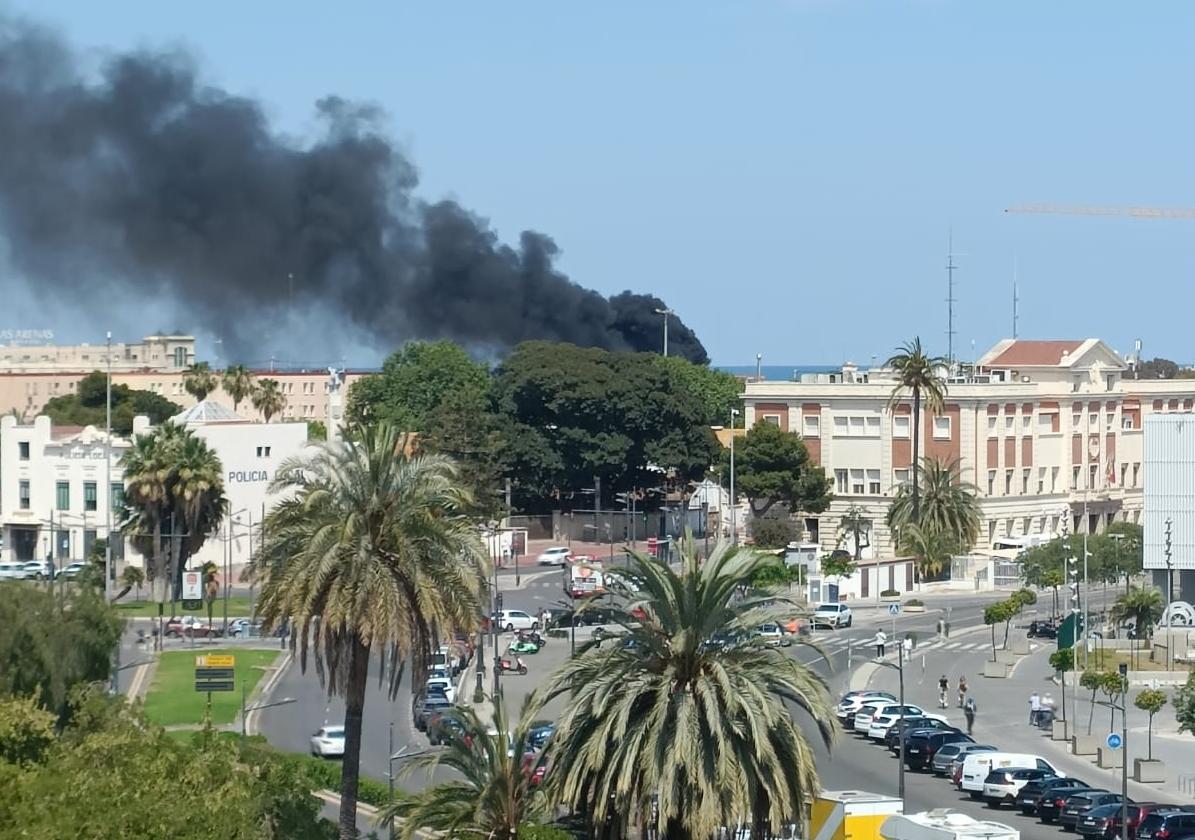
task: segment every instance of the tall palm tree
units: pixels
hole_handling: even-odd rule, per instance
[[[228,506],[224,492],[223,467],[218,457],[205,441],[187,428],[166,422],[147,434],[138,436],[122,458],[126,490],[126,509],[122,529],[134,546],[147,560],[147,578],[168,581],[177,598],[181,589],[182,576],[188,561],[218,529]]]
[[[303,670],[313,652],[317,674],[330,694],[344,697],[346,741],[341,782],[340,834],[344,838],[354,837],[365,688],[372,654],[378,656],[392,696],[396,695],[407,662],[416,680],[426,673],[431,651],[454,632],[474,632],[481,616],[480,591],[488,559],[474,524],[462,512],[470,502],[452,461],[437,455],[409,455],[404,436],[388,424],[355,429],[343,442],[319,444],[314,451],[284,461],[271,489],[286,496],[265,518],[263,544],[252,562],[261,582],[258,609],[268,629],[289,623]]]
[[[454,709],[450,716],[454,725],[442,727],[447,739],[446,750],[419,754],[406,762],[402,773],[446,767],[452,769],[461,779],[436,784],[381,811],[377,817],[379,825],[388,826],[397,820],[400,840],[412,840],[418,834],[428,835],[435,833],[466,840],[485,840],[516,837],[520,825],[551,816],[551,806],[532,781],[536,770],[546,763],[546,753],[540,752],[532,760],[523,757],[534,752],[529,735],[533,717],[525,714],[514,730],[510,731],[502,697],[500,693],[494,699],[493,729],[480,719],[472,707]]]
[[[950,534],[929,527],[911,523],[900,531],[901,538],[899,549],[902,553],[910,554],[917,558],[917,568],[921,580],[939,575],[948,565],[952,556],[959,552],[958,544]]]
[[[224,390],[233,401],[233,411],[237,412],[240,402],[251,396],[254,390],[255,379],[253,374],[245,365],[235,365],[228,368],[223,372],[222,383]]]
[[[1157,587],[1148,587],[1142,588],[1134,586],[1117,598],[1110,612],[1111,617],[1118,625],[1130,619],[1134,621],[1138,638],[1151,637],[1154,626],[1162,617],[1166,608],[1163,594]],[[1145,636],[1141,636],[1144,629]]]
[[[200,402],[204,400],[206,396],[218,387],[218,377],[207,362],[199,362],[191,365],[184,371],[183,380],[184,388]]]
[[[886,517],[888,526],[899,534],[908,526],[918,523],[925,531],[942,534],[955,544],[955,550],[966,552],[974,546],[979,536],[981,525],[981,510],[978,500],[978,488],[962,479],[960,462],[956,459],[945,461],[926,457],[921,459],[915,472],[920,478],[921,494],[919,516],[915,506],[917,501],[909,484],[902,485],[892,500]]]
[[[898,347],[897,352],[885,362],[886,367],[893,369],[896,375],[896,381],[887,404],[890,411],[902,402],[906,393],[912,393],[912,462],[916,466],[920,460],[920,413],[923,400],[929,411],[936,413],[943,409],[946,392],[945,382],[938,376],[938,369],[948,364],[948,360],[939,356],[929,356],[923,351],[919,336]],[[912,478],[912,521],[919,521],[919,478],[914,468]]]
[[[269,423],[272,417],[281,413],[286,404],[286,398],[281,389],[280,383],[273,379],[260,379],[252,391],[251,400],[253,405],[263,416],[266,423]]]
[[[837,731],[826,684],[812,669],[750,635],[761,623],[777,620],[785,611],[774,591],[740,597],[769,558],[723,544],[701,565],[693,540],[685,540],[681,572],[632,551],[625,566],[606,572],[610,594],[598,598],[611,605],[622,628],[613,645],[582,649],[542,686],[528,703],[537,711],[556,697],[569,696],[549,747],[548,792],[552,799],[586,813],[592,821],[625,832],[635,814],[668,838],[707,838],[727,824],[751,823],[756,831],[802,821],[804,805],[819,788],[814,756],[801,725],[794,721],[790,706],[802,708],[828,747]]]

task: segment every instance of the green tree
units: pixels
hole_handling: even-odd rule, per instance
[[[844,578],[853,575],[858,565],[854,558],[846,551],[834,551],[822,556],[820,563],[821,574],[827,578]]]
[[[919,476],[918,483],[900,485],[889,507],[886,519],[890,528],[899,534],[910,525],[917,524],[926,532],[943,536],[953,552],[966,554],[975,544],[979,535],[981,515],[976,486],[962,479],[959,460],[943,461],[927,457],[922,459],[915,473]],[[920,487],[920,516],[917,515],[917,502],[912,495],[916,487]]]
[[[60,716],[66,715],[68,696],[73,687],[82,683],[106,681],[109,677],[112,653],[120,638],[124,623],[94,589],[81,587],[52,594],[46,588],[3,586],[0,590],[0,695],[35,697],[43,708]]]
[[[654,363],[667,369],[671,380],[691,395],[703,409],[704,423],[711,426],[728,424],[731,410],[741,405],[744,386],[743,380],[730,373],[692,362],[680,356],[653,356]]]
[[[136,600],[141,601],[140,590],[146,580],[144,571],[140,567],[128,565],[123,570],[121,574],[121,582],[127,588],[132,588],[136,590]]]
[[[340,836],[354,838],[364,703],[371,656],[377,656],[388,678],[391,698],[396,695],[407,662],[418,680],[426,673],[433,647],[456,632],[474,632],[481,613],[480,590],[487,559],[475,525],[459,512],[470,504],[451,461],[440,456],[410,455],[404,436],[388,423],[356,429],[339,445],[320,445],[315,452],[285,460],[271,489],[286,496],[266,517],[264,542],[253,563],[261,580],[258,608],[268,631],[288,621],[303,670],[311,653],[330,694],[344,697],[346,742],[341,783]]]
[[[938,578],[943,571],[949,569],[951,559],[953,555],[959,553],[959,546],[952,535],[933,529],[911,523],[902,527],[899,531],[900,536],[899,549],[902,553],[915,557],[919,580]]]
[[[407,432],[428,432],[432,427],[432,418],[446,399],[455,394],[485,394],[489,387],[489,373],[485,365],[474,362],[461,347],[452,341],[443,340],[431,342],[412,341],[386,358],[380,373],[360,378],[350,386],[346,414],[355,423],[386,421]]]
[[[185,390],[193,396],[198,402],[202,402],[207,396],[218,387],[219,381],[216,373],[207,362],[197,362],[187,367],[183,375],[183,383]]]
[[[1118,672],[1109,671],[1102,674],[1099,688],[1104,693],[1108,700],[1110,715],[1109,732],[1115,728],[1115,708],[1111,705],[1117,698],[1121,697],[1127,693],[1128,685],[1127,679]]]
[[[560,696],[568,698],[549,748],[551,768],[546,780],[550,799],[585,813],[594,825],[607,826],[625,837],[634,814],[665,837],[712,837],[721,826],[748,823],[760,829],[804,822],[805,804],[820,788],[813,752],[789,707],[797,706],[809,714],[827,747],[836,732],[828,689],[823,679],[803,663],[749,635],[762,622],[783,619],[783,608],[767,593],[740,599],[735,593],[749,584],[767,558],[721,544],[703,564],[691,539],[682,546],[682,565],[679,571],[632,552],[626,566],[608,570],[609,593],[598,598],[615,610],[621,643],[584,649],[552,675],[530,701],[536,711]],[[644,617],[634,621],[631,608]]]
[[[1108,570],[1103,577],[1110,582],[1114,582],[1123,574],[1126,593],[1130,586],[1130,580],[1141,573],[1143,566],[1143,553],[1144,539],[1142,526],[1135,523],[1119,521],[1109,524],[1104,533],[1095,538],[1095,548],[1089,547],[1101,569]]]
[[[1135,706],[1148,714],[1147,736],[1148,740],[1148,753],[1147,760],[1152,761],[1152,728],[1154,716],[1165,706],[1167,699],[1165,692],[1158,689],[1144,689],[1138,693],[1134,701]]]
[[[1117,598],[1110,612],[1110,616],[1117,625],[1129,621],[1134,622],[1137,638],[1151,638],[1154,627],[1164,613],[1166,606],[1165,599],[1161,591],[1154,587],[1131,587],[1128,591]]]
[[[0,697],[0,764],[6,764],[27,767],[41,762],[44,755],[54,742],[57,719],[54,714],[45,710],[33,695],[17,696]]]
[[[250,397],[254,390],[255,378],[252,372],[245,365],[236,365],[228,368],[223,372],[221,379],[224,390],[233,401],[233,412],[238,411],[240,402]]]
[[[776,516],[753,517],[748,524],[748,529],[754,545],[758,548],[771,549],[782,549],[795,540],[797,536],[796,525],[788,515]]]
[[[261,413],[266,423],[270,422],[273,417],[280,414],[286,406],[287,401],[277,380],[267,378],[258,380],[251,396],[251,401],[255,409]]]
[[[1061,719],[1066,722],[1066,674],[1074,670],[1074,648],[1070,647],[1057,650],[1051,653],[1049,657],[1049,663],[1060,676],[1061,694]]]
[[[327,428],[325,422],[318,420],[307,420],[307,436],[309,441],[327,441]]]
[[[871,521],[862,507],[852,503],[841,517],[839,523],[839,547],[848,536],[853,544],[853,556],[856,566],[860,564],[862,559],[861,553],[862,549],[863,536],[870,532]]]
[[[920,465],[920,417],[922,401],[932,413],[942,412],[947,387],[938,371],[949,363],[945,358],[927,355],[923,349],[919,337],[915,337],[912,341],[900,346],[895,354],[885,362],[885,366],[893,370],[896,378],[896,384],[892,390],[888,405],[890,411],[903,402],[906,394],[912,394],[912,463]],[[912,471],[910,522],[920,522],[919,468]]]
[[[169,581],[173,589],[172,600],[181,597],[182,576],[188,561],[218,529],[229,506],[224,493],[223,468],[218,457],[205,441],[187,428],[168,423],[136,438],[121,460],[126,487],[126,515],[122,530],[146,560],[149,579]]]
[[[832,498],[831,485],[823,469],[812,461],[799,434],[784,431],[772,424],[761,421],[735,441],[735,470],[736,492],[741,492],[747,496],[754,516],[765,516],[775,503],[782,503],[792,513],[820,513],[827,509]],[[725,478],[729,479],[729,449],[723,455]]]
[[[1175,708],[1176,718],[1179,725],[1179,732],[1190,732],[1195,734],[1195,670],[1189,674],[1186,683],[1176,691],[1171,701]]]
[[[494,520],[506,515],[502,480],[508,469],[504,424],[494,412],[488,395],[478,390],[467,389],[445,395],[430,414],[427,432],[418,438],[421,451],[444,455],[453,459],[458,466],[462,482],[471,494],[474,514],[486,520]]]
[[[1091,735],[1096,694],[1102,687],[1104,683],[1105,672],[1093,669],[1083,671],[1078,685],[1082,688],[1091,692],[1089,711],[1089,720],[1086,734]]]
[[[1003,621],[1006,625],[1005,636],[1005,645],[1007,641],[1007,626],[1016,613],[1016,605],[1010,600],[1006,599],[987,606],[984,610],[983,623],[991,627],[991,641],[993,653],[993,662],[995,658],[996,642],[995,631],[995,625]]]
[[[802,583],[803,577],[801,565],[790,566],[782,558],[776,557],[758,569],[752,580],[752,586],[756,589],[775,589],[785,586]]]
[[[444,750],[422,753],[405,762],[403,772],[426,771],[429,775],[441,767],[454,771],[452,780],[435,784],[384,809],[378,815],[378,824],[388,828],[397,818],[398,836],[403,840],[413,840],[416,836],[434,834],[465,840],[487,840],[491,838],[514,838],[524,824],[533,824],[551,816],[552,807],[532,781],[532,774],[548,760],[542,751],[528,761],[524,758],[533,752],[529,738],[532,717],[526,715],[511,729],[501,694],[493,698],[494,713],[492,727],[480,719],[472,707],[457,708],[449,715],[460,727],[444,727],[447,743]]]
[[[50,398],[41,411],[56,425],[94,426],[99,429],[105,428],[107,420],[107,381],[105,373],[95,371],[79,381],[74,392]],[[127,385],[113,383],[112,388],[112,427],[114,434],[131,435],[135,415],[144,415],[154,424],[160,424],[181,412],[181,407],[155,392],[130,389]]]

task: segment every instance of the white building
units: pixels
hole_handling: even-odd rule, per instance
[[[18,425],[15,418],[7,416],[0,420],[0,525],[3,535],[2,560],[44,559],[52,551],[59,566],[83,558],[94,540],[106,530],[108,505],[114,505],[113,526],[118,524],[124,489],[121,458],[131,443],[114,435],[111,444],[111,468],[105,481],[106,435],[92,427],[53,427],[48,417],[38,416],[32,425]],[[307,444],[307,427],[305,422],[254,423],[209,400],[196,405],[171,420],[184,425],[206,441],[221,461],[229,514],[217,535],[212,535],[192,562],[193,566],[209,562],[236,566],[245,563],[259,540],[262,517],[277,499],[266,491],[284,459],[301,453]],[[113,543],[116,559],[142,566],[144,560],[121,539]],[[146,417],[134,420],[134,434],[151,431]]]
[[[1173,595],[1176,600],[1192,601],[1195,597],[1195,416],[1178,414],[1170,415],[1160,414],[1146,417],[1144,438],[1145,460],[1143,568],[1152,572],[1153,583],[1168,595],[1166,536],[1169,521],[1170,541],[1169,567],[1173,575]]]

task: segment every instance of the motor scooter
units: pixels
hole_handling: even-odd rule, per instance
[[[547,642],[546,638],[541,635],[538,631],[533,630],[529,631],[519,631],[516,638],[520,641],[524,641],[531,642],[541,648],[545,646]]]
[[[509,652],[517,654],[523,653],[534,654],[538,652],[540,646],[533,641],[521,639],[516,639],[510,643],[508,648]]]
[[[513,672],[521,675],[525,675],[529,672],[521,658],[516,656],[513,660],[504,656],[498,660],[498,673],[504,673]]]

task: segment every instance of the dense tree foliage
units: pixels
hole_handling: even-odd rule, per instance
[[[782,503],[790,512],[819,513],[827,508],[831,499],[831,486],[822,467],[816,465],[810,458],[804,443],[798,434],[784,431],[772,424],[761,421],[735,441],[735,469],[736,491],[747,495],[754,516],[763,516],[777,503]],[[729,480],[729,449],[723,453],[723,475]]]
[[[1127,589],[1128,579],[1141,573],[1143,558],[1143,533],[1140,525],[1126,522],[1114,522],[1102,533],[1087,536],[1088,563],[1087,570],[1089,579],[1094,582],[1115,583],[1123,579]],[[1022,558],[1022,572],[1027,584],[1045,588],[1062,586],[1065,582],[1067,556],[1081,557],[1083,548],[1083,535],[1069,535],[1055,539],[1027,550]]]
[[[795,541],[799,535],[796,524],[788,515],[753,517],[748,521],[748,532],[754,545],[759,548],[776,549],[784,548],[790,543]]]
[[[380,373],[364,377],[353,383],[349,390],[347,415],[353,422],[386,421],[407,432],[428,432],[432,426],[433,417],[450,396],[464,394],[471,398],[488,393],[489,377],[487,367],[473,361],[461,346],[449,341],[422,342],[416,341],[407,344],[387,358]]]
[[[619,353],[544,342],[530,342],[519,345],[495,372],[494,391],[496,407],[506,426],[511,473],[517,478],[516,492],[520,508],[570,507],[585,498],[581,492],[593,487],[595,476],[601,478],[603,502],[608,503],[615,493],[659,485],[666,480],[682,486],[701,477],[715,460],[720,449],[706,421],[708,412],[697,396],[678,383],[670,368],[659,364],[651,353]],[[592,495],[584,503],[592,506]]]
[[[52,593],[45,588],[10,584],[0,587],[0,695],[26,695],[35,697],[42,707],[59,715],[65,715],[69,693],[78,684],[109,679],[112,652],[120,637],[124,623],[91,587],[83,587]]]
[[[694,363],[681,356],[654,357],[655,363],[667,369],[671,375],[673,383],[683,389],[703,407],[705,423],[710,426],[729,425],[731,410],[741,405],[744,381],[730,373]]]
[[[977,487],[963,479],[958,459],[947,461],[926,457],[921,459],[916,470],[920,492],[919,502],[913,498],[913,485],[908,483],[900,485],[889,507],[886,517],[888,526],[898,533],[916,524],[928,538],[948,546],[950,552],[967,552],[973,547],[979,535],[981,514]]]
[[[1195,370],[1180,367],[1176,362],[1161,357],[1143,361],[1137,366],[1135,371],[1128,375],[1141,379],[1184,379],[1195,378]]]
[[[85,426],[90,425],[103,430],[106,423],[107,380],[105,372],[95,371],[80,380],[74,393],[54,397],[46,403],[41,413],[51,418],[53,424]],[[112,388],[112,427],[115,434],[131,435],[134,416],[145,415],[154,424],[159,424],[181,412],[181,407],[155,392],[132,389],[125,385],[113,383]]]
[[[889,410],[893,409],[902,404],[906,394],[912,396],[912,464],[917,465],[921,464],[920,449],[921,438],[920,425],[922,402],[931,413],[942,412],[947,388],[939,372],[950,363],[946,358],[926,355],[918,336],[911,341],[899,346],[896,353],[885,362],[885,367],[895,371],[896,381],[889,398]],[[913,469],[910,493],[911,503],[910,522],[920,522],[919,470]]]

